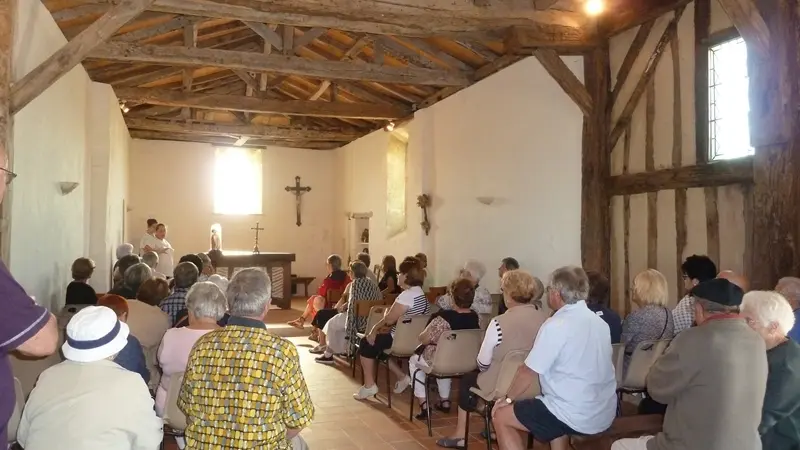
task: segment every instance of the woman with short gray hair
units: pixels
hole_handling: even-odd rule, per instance
[[[786,335],[794,327],[795,317],[789,302],[778,292],[752,291],[745,294],[742,301],[741,311],[749,326],[765,340],[768,366],[767,386],[763,405],[761,422],[758,431],[761,436],[762,448],[772,450],[789,450],[797,448],[797,438],[800,434],[800,345]]]
[[[318,311],[333,306],[328,304],[327,299],[329,291],[337,290],[343,292],[347,285],[351,280],[345,271],[341,270],[342,260],[339,255],[333,254],[327,258],[327,267],[329,274],[323,281],[318,290],[316,295],[312,295],[307,301],[307,305],[303,314],[298,318],[289,322],[289,325],[299,328],[303,328],[306,321],[313,320]],[[318,341],[318,329],[314,328],[311,339]]]
[[[472,282],[475,289],[475,297],[471,309],[479,314],[491,314],[492,310],[492,301],[491,294],[486,287],[480,285],[480,281],[486,273],[486,268],[484,264],[474,258],[466,261],[462,268],[459,270],[458,277],[466,278]],[[437,305],[442,309],[451,310],[454,306],[453,300],[450,294],[445,294],[437,300]]]
[[[193,285],[187,293],[186,302],[188,313],[188,326],[179,328],[173,328],[167,331],[158,350],[158,362],[164,372],[156,393],[156,410],[159,416],[163,416],[167,393],[171,375],[185,371],[191,350],[196,341],[205,334],[220,327],[217,323],[226,313],[228,309],[228,303],[225,295],[217,285],[211,282],[200,282]]]

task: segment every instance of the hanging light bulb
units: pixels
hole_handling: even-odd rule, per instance
[[[384,128],[386,132],[391,132],[394,130],[395,126],[394,122],[389,122]]]
[[[586,0],[584,8],[586,13],[591,16],[595,16],[601,14],[604,9],[604,4],[603,0]]]

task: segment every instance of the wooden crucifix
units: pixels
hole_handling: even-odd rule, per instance
[[[305,193],[311,191],[311,187],[307,186],[301,186],[301,177],[296,175],[295,180],[295,186],[286,186],[285,189],[288,192],[293,193],[296,197],[296,225],[301,227],[301,196]]]
[[[250,228],[255,231],[255,239],[254,243],[253,252],[254,254],[258,254],[260,253],[258,245],[258,239],[259,231],[263,231],[264,229],[259,226],[260,222],[257,222],[255,227]]]

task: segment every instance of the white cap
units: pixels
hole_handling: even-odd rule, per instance
[[[66,359],[79,362],[92,362],[105,359],[118,353],[126,346],[129,333],[128,325],[119,321],[115,312],[106,306],[90,306],[82,309],[71,318],[66,328],[66,341],[61,348]]]
[[[117,259],[120,259],[126,256],[133,254],[134,250],[134,246],[132,244],[128,243],[124,243],[117,247],[116,251],[116,255]]]

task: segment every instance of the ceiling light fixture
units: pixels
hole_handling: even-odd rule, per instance
[[[387,132],[391,132],[394,130],[395,126],[394,122],[389,122],[384,128],[385,131]]]
[[[125,113],[129,112],[130,109],[127,106],[125,102],[119,102],[119,106],[123,113]]]
[[[603,0],[586,0],[584,8],[586,13],[591,16],[595,16],[601,14],[604,9],[604,4]]]

